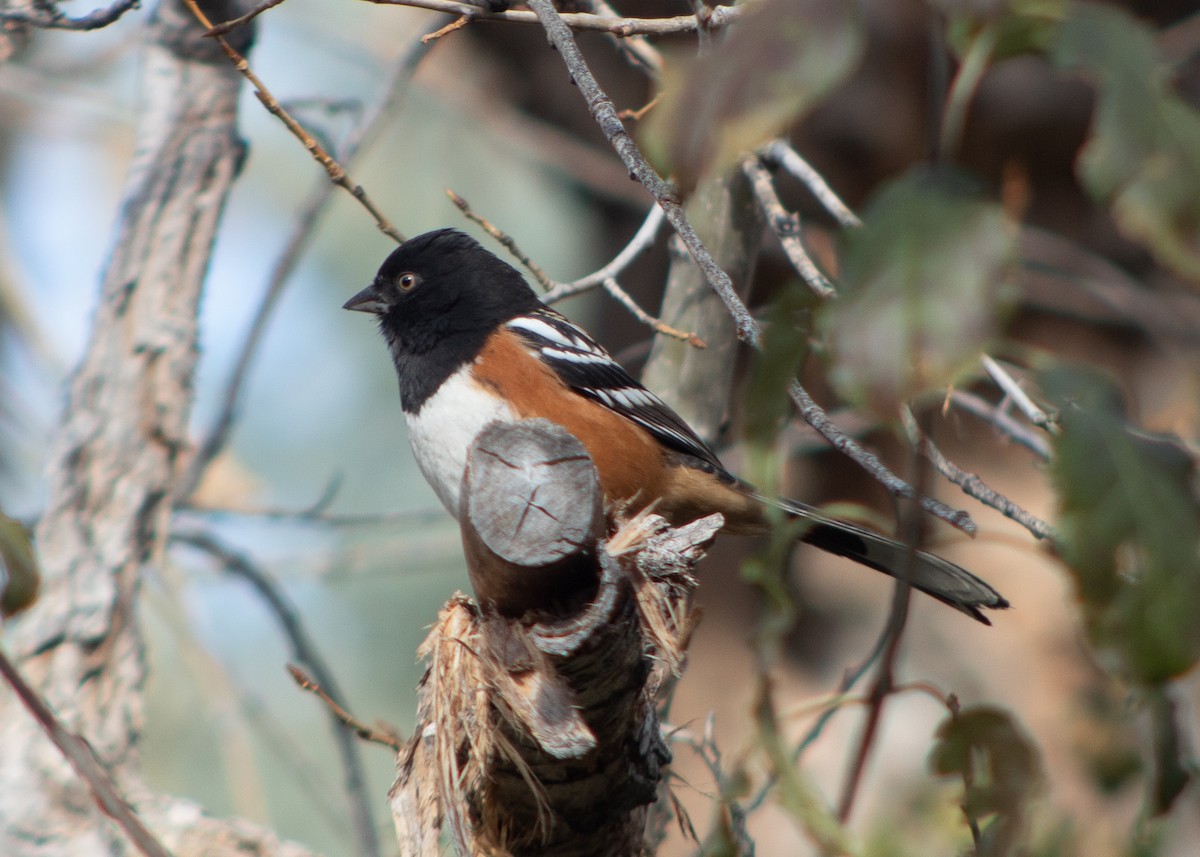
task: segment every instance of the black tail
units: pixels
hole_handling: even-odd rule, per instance
[[[909,583],[915,588],[987,625],[992,624],[980,609],[1008,609],[1010,603],[985,581],[957,565],[925,551],[913,551],[910,570],[909,547],[901,543],[863,528],[824,515],[812,507],[798,501],[760,497],[765,502],[777,506],[792,516],[812,522],[800,539],[827,552],[844,557],[900,580],[908,572]]]

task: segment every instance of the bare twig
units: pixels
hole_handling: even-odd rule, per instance
[[[863,678],[884,652],[892,635],[893,620],[890,613],[888,619],[868,654],[858,665],[844,673],[833,698],[843,698]],[[821,715],[799,743],[794,752],[793,761],[798,763],[803,754],[820,736],[828,723],[841,707],[832,706]],[[767,796],[765,792],[758,799],[763,799]]]
[[[368,196],[365,190],[351,179],[344,167],[327,152],[308,131],[283,108],[250,67],[248,62],[228,41],[224,36],[215,36],[217,42],[238,71],[255,88],[255,95],[268,111],[282,121],[291,133],[299,139],[314,158],[325,169],[330,181],[346,190],[365,208],[375,221],[378,228],[399,244],[405,239]],[[209,32],[213,29],[213,24],[199,7],[196,0],[183,0],[196,18]]]
[[[652,244],[664,218],[663,210],[655,205],[649,211],[644,221],[628,244],[607,264],[598,270],[572,282],[555,284],[542,298],[547,304],[582,293],[596,287],[601,287],[640,321],[659,333],[686,342],[694,347],[705,348],[705,343],[696,333],[677,329],[645,311],[634,300],[617,282],[616,276],[628,267],[637,256]]]
[[[769,163],[775,164],[787,171],[806,186],[813,195],[843,227],[852,228],[861,226],[861,221],[830,187],[821,174],[817,171],[786,142],[782,140],[775,140],[762,149],[761,155]]]
[[[1021,507],[988,485],[977,475],[964,471],[946,457],[927,435],[922,432],[912,412],[906,405],[901,408],[901,420],[912,447],[925,456],[944,477],[961,488],[967,495],[996,510],[1023,526],[1039,539],[1053,538],[1057,535],[1051,525]]]
[[[13,25],[27,25],[43,29],[58,29],[78,31],[87,31],[103,28],[114,23],[130,10],[141,7],[141,0],[117,0],[108,6],[100,8],[77,18],[69,17],[59,9],[56,2],[35,3],[30,9],[10,10],[0,11],[0,21]]]
[[[748,155],[742,159],[741,167],[750,184],[763,217],[781,244],[791,264],[811,291],[819,297],[826,299],[836,297],[836,291],[830,282],[819,269],[804,247],[800,237],[801,227],[798,215],[785,210],[777,194],[770,174],[755,155]]]
[[[1044,437],[1015,419],[1003,408],[995,406],[981,397],[966,391],[956,389],[949,392],[948,401],[955,406],[988,422],[1001,433],[1030,450],[1044,461],[1049,461],[1051,456],[1050,444]]]
[[[286,599],[274,580],[246,557],[223,544],[208,532],[174,532],[172,540],[197,548],[220,562],[227,572],[244,580],[251,585],[274,615],[291,647],[293,657],[307,667],[330,696],[343,699],[332,673],[304,627],[297,611]],[[331,715],[335,737],[345,776],[345,786],[360,852],[371,857],[379,854],[380,850],[371,812],[373,801],[368,795],[364,767],[355,742],[355,731],[338,717]]]
[[[16,695],[88,787],[98,807],[116,823],[140,852],[147,857],[170,857],[169,852],[145,826],[119,791],[109,774],[100,763],[91,747],[82,737],[66,729],[39,694],[24,679],[2,650],[0,650],[0,674]]]
[[[727,816],[726,820],[730,832],[739,845],[739,854],[750,855],[754,854],[754,844],[747,827],[747,809],[737,799],[737,778],[724,770],[721,751],[715,737],[715,715],[711,710],[705,718],[703,731],[700,735],[686,728],[664,729],[664,734],[671,743],[682,743],[693,750],[707,769],[719,791],[716,797]],[[693,840],[695,836],[694,829],[691,833]]]
[[[657,79],[661,74],[664,64],[662,56],[656,48],[643,36],[608,33],[610,40],[614,42],[618,50],[636,65],[643,69],[653,78]],[[606,0],[592,0],[590,5],[592,13],[602,16],[613,18],[621,17]]]
[[[207,35],[214,37],[225,35],[240,26],[252,20],[259,15],[268,10],[282,4],[285,0],[263,0],[259,4],[242,15],[228,20],[209,29]]]
[[[912,590],[909,578],[916,551],[920,546],[921,534],[920,519],[913,506],[905,504],[900,507],[901,530],[909,547],[903,575],[897,578],[889,618],[882,637],[883,646],[875,678],[867,694],[868,702],[866,721],[839,801],[838,818],[844,825],[850,816],[868,757],[876,739],[884,705],[896,688],[895,671],[901,644],[909,613]],[[913,451],[914,489],[919,497],[924,498],[928,471]]]
[[[599,85],[583,58],[572,33],[550,0],[529,0],[528,5],[536,13],[553,45],[559,52],[598,125],[629,170],[631,176],[645,187],[663,209],[666,216],[703,272],[710,285],[722,300],[733,318],[741,340],[756,347],[761,339],[761,330],[738,295],[729,277],[720,267],[700,240],[687,218],[675,188],[661,178],[648,163],[619,118],[611,100]]]
[[[671,326],[643,310],[625,290],[621,288],[617,281],[610,277],[602,281],[600,285],[612,297],[640,321],[659,333],[684,342],[696,348],[706,348],[706,343],[694,332],[684,331]]]
[[[652,98],[640,108],[620,110],[617,117],[624,121],[640,121],[644,118],[646,114],[657,106],[661,98],[661,93]]]
[[[805,751],[818,740],[833,717],[849,703],[867,705],[871,702],[868,695],[851,700],[848,696],[851,689],[863,678],[884,652],[893,636],[893,616],[889,612],[889,617],[868,654],[858,665],[845,671],[836,690],[827,696],[828,704],[792,752],[792,763],[798,765]],[[755,795],[746,805],[747,812],[757,810],[770,796],[778,780],[772,775],[763,784]]]
[[[1020,385],[997,361],[985,354],[981,354],[980,359],[984,368],[995,383],[1002,389],[1005,394],[1026,416],[1034,425],[1056,436],[1059,432],[1056,418],[1036,405]]]
[[[887,489],[893,496],[903,499],[917,499],[917,493],[913,487],[890,471],[876,456],[838,428],[797,380],[789,383],[788,392],[804,419],[836,448],[860,465]],[[977,532],[977,526],[966,511],[954,509],[930,497],[921,495],[918,501],[924,510],[972,536]]]
[[[300,668],[289,663],[286,668],[298,687],[317,696],[338,720],[355,732],[360,739],[387,746],[398,752],[405,746],[405,742],[395,734],[363,723],[355,718],[340,705],[314,680]]]
[[[446,24],[438,30],[423,35],[420,40],[422,44],[427,44],[459,30],[463,28],[474,19],[468,15],[463,15]]]
[[[483,217],[473,211],[466,200],[451,189],[446,188],[445,192],[452,202],[468,219],[477,224],[510,252],[534,277],[545,291],[554,288],[554,283],[539,265],[535,263],[528,255],[521,250],[512,237]]]
[[[400,524],[416,525],[446,520],[444,511],[441,507],[409,511],[382,513],[338,514],[308,509],[246,508],[209,507],[189,505],[182,508],[192,513],[217,517],[257,518],[262,520],[310,524],[314,523],[334,527],[374,526]]]
[[[195,491],[206,468],[225,446],[234,425],[247,377],[271,318],[292,273],[309,244],[309,238],[320,214],[333,196],[335,185],[324,180],[316,184],[296,218],[289,238],[273,267],[265,289],[226,384],[220,410],[206,438],[199,445],[177,490],[177,502],[186,501]],[[352,163],[394,108],[397,97],[429,50],[427,46],[418,43],[409,48],[396,63],[375,104],[367,110],[343,142],[341,156],[346,163]]]
[[[629,266],[633,260],[652,244],[664,220],[663,210],[655,205],[648,212],[644,221],[628,244],[606,265],[592,273],[569,283],[556,284],[543,297],[544,302],[551,303],[583,292],[600,285],[606,280],[615,278]]]
[[[548,303],[598,287],[602,288],[615,300],[628,310],[636,319],[659,333],[688,343],[694,347],[703,348],[706,344],[693,332],[683,331],[669,325],[645,311],[617,282],[614,275],[628,265],[637,254],[651,242],[662,220],[662,210],[655,207],[629,245],[611,262],[599,271],[568,284],[558,284],[551,280],[541,267],[522,251],[511,236],[471,209],[467,201],[450,189],[446,189],[447,195],[467,218],[478,224],[509,251],[535,278],[546,291],[543,300]]]
[[[655,36],[697,32],[701,26],[695,15],[643,19],[591,13],[560,13],[564,23],[572,29],[604,32],[622,38],[637,36]],[[453,0],[365,0],[378,5],[391,5],[426,9],[458,15],[470,16],[480,21],[492,21],[516,23],[538,23],[539,18],[535,13],[523,10],[510,10],[490,12],[472,3]],[[718,29],[733,23],[745,11],[739,6],[719,6],[710,10],[705,25],[708,29]]]

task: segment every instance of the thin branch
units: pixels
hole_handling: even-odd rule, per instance
[[[925,456],[944,477],[962,489],[964,493],[995,509],[1027,529],[1039,539],[1056,538],[1056,532],[1050,524],[1027,511],[988,485],[977,475],[964,471],[946,457],[927,435],[922,432],[912,412],[906,405],[901,410],[902,423],[912,447]]]
[[[664,734],[669,742],[684,744],[692,749],[707,769],[719,791],[715,798],[727,815],[729,830],[736,840],[739,847],[738,854],[754,855],[754,843],[748,831],[747,817],[749,809],[741,804],[737,798],[739,776],[724,772],[722,754],[715,736],[715,714],[710,710],[705,718],[703,732],[700,736],[685,728],[669,729],[664,723]],[[690,835],[695,838],[694,829]]]
[[[835,698],[843,698],[867,673],[883,654],[892,635],[893,618],[889,612],[889,617],[868,654],[858,665],[844,673],[835,692]],[[799,743],[794,751],[793,760],[798,764],[803,754],[820,736],[830,720],[841,708],[836,706],[828,709],[821,715]],[[766,798],[765,792],[760,798]],[[864,697],[864,704],[868,698]]]
[[[186,501],[195,491],[207,467],[225,447],[235,422],[250,369],[256,357],[268,324],[301,256],[310,246],[309,238],[320,214],[333,196],[335,184],[320,180],[314,187],[294,221],[291,234],[273,267],[265,289],[226,384],[220,408],[207,437],[199,445],[177,490],[177,502]],[[376,102],[360,119],[343,142],[341,156],[346,163],[352,163],[393,111],[398,95],[430,48],[418,43],[410,47],[395,65]]]
[[[632,121],[637,122],[642,120],[648,112],[657,107],[661,99],[661,93],[656,95],[647,102],[641,108],[620,110],[617,117],[624,121]]]
[[[600,31],[622,38],[637,36],[655,36],[698,32],[703,26],[708,29],[718,29],[733,23],[745,11],[739,6],[719,6],[709,11],[708,20],[702,25],[694,14],[660,18],[629,18],[620,16],[574,12],[560,14],[568,28],[585,31]],[[373,4],[401,6],[433,10],[461,16],[469,16],[476,20],[531,24],[539,22],[539,17],[533,12],[521,10],[510,10],[491,12],[472,3],[453,0],[364,0]]]
[[[986,354],[981,354],[980,359],[984,368],[995,383],[1002,389],[1005,394],[1026,416],[1034,425],[1055,436],[1060,433],[1056,418],[1036,405],[1016,380],[996,361]]]
[[[769,163],[784,169],[805,185],[812,194],[833,217],[845,228],[857,228],[863,223],[832,189],[818,171],[814,168],[787,143],[782,140],[775,140],[762,149],[761,155]]]
[[[857,463],[885,487],[893,496],[903,499],[917,499],[917,493],[913,487],[890,471],[875,454],[863,447],[837,427],[821,407],[812,398],[798,381],[792,381],[787,390],[804,419],[837,449]],[[921,495],[918,501],[924,510],[972,536],[977,532],[977,526],[966,511],[954,509],[928,496]]]
[[[770,174],[755,155],[747,155],[742,160],[741,169],[749,181],[756,200],[766,222],[779,241],[792,266],[811,291],[819,297],[825,299],[836,297],[837,292],[809,255],[800,238],[801,227],[798,215],[785,209],[777,194]]]
[[[684,342],[695,348],[704,349],[707,343],[694,332],[689,332],[672,327],[658,318],[651,315],[641,308],[634,300],[619,284],[616,280],[610,277],[603,280],[600,284],[608,294],[629,311],[636,319],[650,327],[658,333]]]
[[[340,705],[314,680],[300,668],[292,664],[287,664],[287,670],[299,688],[315,695],[329,708],[333,716],[353,731],[360,739],[387,746],[397,752],[404,748],[406,742],[388,730],[373,727],[363,723],[355,718]]]
[[[209,29],[207,35],[211,37],[223,36],[240,26],[252,20],[259,15],[268,10],[282,4],[285,0],[263,0],[259,4],[242,15],[228,20]]]
[[[215,517],[237,517],[302,524],[319,524],[334,527],[347,527],[429,523],[445,519],[445,513],[441,508],[382,513],[330,513],[323,510],[274,508],[239,508],[198,506],[189,504],[177,508],[196,514]]]
[[[586,63],[569,28],[550,0],[529,0],[527,5],[537,14],[553,46],[558,50],[598,125],[634,178],[648,190],[660,206],[710,284],[726,306],[737,327],[739,339],[757,348],[761,339],[761,331],[734,288],[729,276],[723,271],[700,240],[687,218],[675,188],[661,178],[648,163],[619,118],[613,103],[598,83]]]
[[[346,190],[365,208],[375,221],[378,228],[398,243],[402,243],[404,238],[369,197],[363,188],[352,180],[342,165],[325,151],[309,132],[283,108],[250,67],[247,60],[222,36],[216,36],[217,42],[238,71],[255,88],[255,95],[268,111],[282,121],[289,131],[300,140],[312,156],[325,169],[330,181]],[[196,0],[183,0],[196,18],[209,32],[213,29],[213,24],[199,7]]]
[[[664,63],[661,53],[643,36],[608,33],[609,38],[621,53],[635,65],[643,69],[652,79],[658,79],[661,75]],[[591,11],[600,16],[615,18],[622,17],[606,0],[591,0]]]
[[[883,654],[893,636],[894,617],[890,611],[888,618],[866,657],[856,666],[845,671],[836,690],[826,698],[834,701],[820,715],[792,753],[792,763],[798,766],[805,751],[820,738],[828,724],[838,712],[844,709],[849,692],[867,673]],[[746,806],[748,812],[756,810],[770,797],[776,784],[776,776],[770,776]],[[855,703],[865,705],[870,703],[869,696],[863,696]]]
[[[628,244],[606,265],[594,272],[569,283],[556,284],[542,298],[545,303],[551,303],[584,292],[620,275],[632,262],[635,258],[652,245],[664,220],[663,210],[658,205],[649,209],[645,219]]]
[[[694,347],[705,348],[705,343],[695,333],[677,329],[646,312],[619,284],[613,276],[605,272],[622,270],[644,246],[650,243],[662,219],[661,209],[655,207],[631,243],[611,262],[599,271],[569,284],[556,284],[527,254],[522,251],[511,236],[471,209],[467,201],[450,189],[446,189],[447,195],[467,218],[478,224],[509,251],[535,278],[546,291],[543,300],[548,303],[600,286],[639,321],[661,334],[686,342]]]
[[[422,36],[420,40],[422,44],[428,44],[463,28],[473,20],[473,16],[463,15],[448,23],[439,29]]]
[[[908,620],[912,589],[909,579],[916,550],[920,547],[921,533],[920,517],[912,506],[902,505],[900,509],[901,530],[904,534],[908,549],[903,576],[897,578],[888,622],[881,639],[884,643],[875,678],[867,694],[868,704],[866,720],[839,803],[838,818],[841,823],[846,824],[852,810],[867,760],[877,737],[884,705],[896,688],[895,672],[904,631]],[[914,488],[920,498],[925,498],[928,471],[913,452]]]
[[[169,853],[141,821],[119,790],[87,742],[64,726],[42,698],[24,679],[2,650],[0,650],[0,674],[87,786],[99,808],[116,823],[144,857],[170,857]]]
[[[202,532],[174,532],[172,539],[202,551],[220,562],[228,573],[241,578],[251,585],[274,615],[291,647],[293,657],[305,665],[333,698],[343,698],[332,673],[305,629],[298,613],[285,597],[273,579],[246,557],[223,544],[210,534]],[[356,734],[341,719],[331,716],[336,741],[344,772],[347,797],[350,803],[353,824],[361,853],[375,857],[380,851],[371,811],[373,800],[368,794],[363,763],[354,740]]]
[[[999,432],[1028,449],[1044,461],[1049,461],[1051,457],[1050,443],[1043,437],[1015,419],[1003,408],[997,407],[981,397],[969,392],[955,389],[949,392],[948,401],[955,406],[988,422]]]
[[[545,291],[553,288],[554,284],[547,274],[525,253],[521,250],[512,237],[486,219],[473,211],[466,200],[451,189],[445,188],[445,193],[459,210],[470,220],[477,224],[510,252],[534,277]]]
[[[13,25],[23,24],[43,29],[59,29],[77,31],[88,31],[102,28],[113,24],[129,11],[140,7],[140,0],[117,0],[109,6],[100,8],[77,18],[69,17],[59,9],[56,3],[49,2],[38,4],[27,10],[8,10],[0,12],[0,21]]]
[[[230,517],[255,518],[272,521],[318,524],[338,528],[390,526],[398,524],[415,526],[440,522],[446,519],[443,508],[384,513],[339,514],[325,513],[315,515],[284,509],[240,509],[192,507],[187,510],[206,515]]]

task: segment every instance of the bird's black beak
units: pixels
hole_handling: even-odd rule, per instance
[[[357,311],[381,314],[387,311],[388,307],[383,299],[377,287],[374,283],[352,297],[343,305],[343,309]]]

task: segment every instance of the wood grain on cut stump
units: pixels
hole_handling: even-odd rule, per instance
[[[463,485],[460,517],[471,580],[478,601],[485,611],[516,618],[530,610],[555,612],[575,608],[594,596],[598,579],[595,545],[603,533],[604,515],[597,473],[582,443],[548,420],[490,424],[475,440],[470,451]]]

